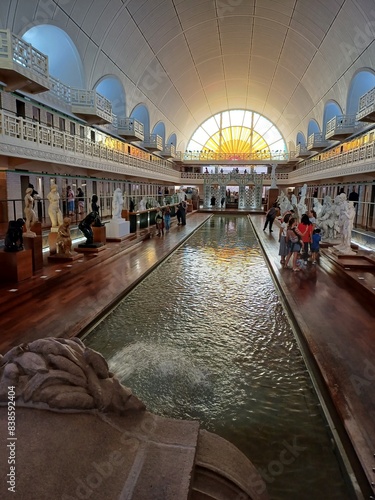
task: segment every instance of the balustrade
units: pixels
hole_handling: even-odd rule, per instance
[[[48,57],[33,47],[33,46],[14,34],[10,30],[0,29],[0,79],[5,83],[7,91],[21,89],[30,93],[37,93],[44,92],[50,89],[48,65]]]
[[[107,171],[111,171],[111,164],[114,171],[119,172],[118,168],[114,169],[114,165],[121,165],[125,173],[124,167],[128,166],[173,177],[177,182],[180,177],[179,173],[173,170],[171,163],[161,158],[152,157],[152,160],[143,158],[132,158],[131,154],[123,153],[103,144],[94,143],[88,139],[83,139],[67,132],[58,130],[6,112],[0,111],[0,132],[1,140],[0,151],[16,144],[20,147],[11,153],[7,149],[7,154],[23,155],[22,146],[34,149],[33,158],[44,160],[46,151],[51,153],[63,150],[70,153],[80,159],[80,165],[92,166],[89,159],[103,159],[107,162],[106,166],[98,163],[99,170],[105,166]],[[82,163],[82,159],[88,161]]]
[[[299,158],[303,158],[311,156],[312,152],[308,150],[306,146],[301,144],[298,144],[297,146],[296,153],[296,157]]]
[[[90,124],[104,124],[112,122],[112,105],[109,100],[94,90],[88,90],[72,88],[71,87],[70,92],[72,112]]]
[[[359,104],[358,112],[355,118],[359,121],[370,122],[375,122],[375,86],[365,94],[360,97]]]
[[[325,139],[340,140],[350,136],[364,127],[363,123],[356,121],[356,115],[338,115],[329,120],[326,125],[326,130]]]
[[[308,138],[307,148],[309,151],[316,150],[314,151],[319,151],[328,147],[332,145],[332,141],[330,141],[326,140],[322,133],[312,133]]]
[[[162,137],[156,134],[151,134],[147,136],[145,136],[143,143],[143,147],[151,151],[162,151],[163,149],[163,141]]]

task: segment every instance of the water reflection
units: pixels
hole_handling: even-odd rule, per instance
[[[237,216],[215,216],[130,293],[120,304],[84,341],[87,345],[101,352],[109,362],[112,371],[140,397],[150,411],[169,417],[201,420],[202,427],[219,434],[233,443],[244,452],[261,471],[272,499],[345,499],[349,497],[334,451],[329,433],[310,379],[254,234],[246,217]]]

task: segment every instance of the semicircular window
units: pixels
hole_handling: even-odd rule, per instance
[[[281,134],[274,124],[263,116],[255,112],[246,110],[232,110],[219,113],[211,117],[198,127],[192,136],[188,144],[187,151],[208,151],[216,153],[233,154],[233,160],[236,154],[245,154],[261,152],[265,154],[269,154],[276,151],[280,153],[287,151],[285,142]]]

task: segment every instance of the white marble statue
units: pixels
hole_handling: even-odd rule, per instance
[[[57,184],[52,184],[50,193],[47,196],[48,202],[49,200],[48,214],[51,221],[52,228],[56,229],[63,224],[63,216],[59,204],[60,196],[57,189]]]
[[[113,195],[112,208],[112,218],[115,219],[121,219],[121,214],[123,206],[123,197],[122,192],[120,188],[116,188]]]
[[[341,241],[339,245],[335,245],[335,249],[343,253],[348,254],[352,254],[354,253],[351,248],[351,237],[353,225],[355,217],[355,211],[354,202],[346,200],[346,195],[343,193],[345,197],[338,200],[340,208],[340,213],[338,221],[340,236]]]
[[[293,209],[294,210],[297,215],[298,213],[297,208],[297,204],[298,204],[296,195],[293,193],[291,196],[291,202]]]
[[[321,203],[319,202],[318,198],[314,198],[313,201],[313,208],[316,214],[316,216],[317,220],[318,220],[322,213],[323,207]]]
[[[138,211],[145,211],[147,209],[146,206],[146,198],[142,198],[139,202],[138,207]]]
[[[283,216],[283,214],[287,212],[288,210],[293,209],[293,207],[289,199],[285,193],[283,192],[281,192],[276,201],[280,208],[280,215]]]
[[[322,239],[326,240],[333,239],[334,235],[334,231],[336,216],[331,197],[327,195],[324,199],[320,215],[317,219],[318,225],[321,229],[322,233]]]
[[[32,188],[28,188],[27,187],[26,192],[24,199],[25,205],[24,212],[26,221],[25,222],[26,228],[26,232],[25,234],[29,236],[36,236],[35,232],[31,231],[31,225],[38,221],[37,217],[34,210],[34,199],[32,196],[33,189]]]
[[[180,189],[177,194],[178,196],[178,201],[180,202],[185,200],[185,192],[181,189]]]

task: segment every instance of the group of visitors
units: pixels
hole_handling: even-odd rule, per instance
[[[159,207],[156,213],[155,220],[156,227],[158,232],[157,231],[157,236],[161,236],[164,235],[164,228],[168,234],[171,226],[171,210],[169,206],[163,208]],[[182,200],[177,207],[176,213],[177,221],[177,225],[186,225],[186,217],[187,205],[186,201]]]
[[[75,211],[75,204],[77,199],[77,202],[78,214],[82,214],[85,212],[84,203],[84,192],[83,192],[81,187],[80,186],[77,190],[77,196],[75,196],[75,194],[71,186],[68,185],[67,188],[66,201],[67,199],[67,212],[69,216],[74,215]]]
[[[303,262],[307,263],[310,251],[312,264],[316,264],[319,253],[320,239],[321,241],[320,229],[316,227],[316,217],[313,210],[303,214],[299,223],[294,214],[294,210],[290,210],[283,214],[280,226],[279,237],[279,254],[281,258],[280,262],[284,268],[288,268],[290,260],[292,263],[292,268],[294,272],[299,272],[298,260],[302,260]]]

